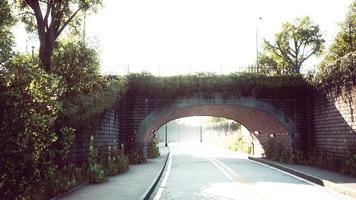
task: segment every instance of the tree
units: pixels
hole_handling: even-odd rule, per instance
[[[270,73],[280,74],[285,73],[286,69],[285,69],[288,64],[289,63],[286,63],[284,59],[283,59],[277,55],[275,53],[264,50],[263,52],[259,53],[259,61],[258,59],[259,67],[259,71],[264,74],[272,74]]]
[[[12,52],[12,47],[14,42],[13,40],[13,36],[10,29],[14,25],[15,21],[14,17],[12,16],[10,7],[7,0],[3,1],[0,1],[0,68],[6,63],[8,62],[11,56]]]
[[[269,53],[271,58],[277,63],[281,61],[275,60],[276,59],[280,59],[288,65],[285,68],[285,73],[300,73],[300,69],[303,63],[309,58],[314,55],[319,55],[323,49],[323,45],[324,41],[320,32],[319,26],[312,23],[309,17],[304,17],[295,19],[294,23],[287,22],[282,24],[282,31],[275,34],[275,40],[273,43],[266,40],[264,41],[265,45],[264,51]]]
[[[340,25],[340,30],[337,34],[331,46],[330,47],[328,52],[324,60],[321,65],[324,65],[334,61],[352,52],[356,51],[356,1],[354,0],[349,7],[349,9],[346,14],[345,20]]]
[[[69,24],[75,24],[74,29],[79,27],[81,19],[77,16],[79,12],[88,12],[92,11],[95,12],[102,2],[102,0],[64,0],[60,1],[56,0],[17,0],[19,9],[22,11],[21,15],[21,19],[26,25],[28,31],[33,32],[37,31],[40,44],[39,51],[40,64],[47,73],[52,73],[52,58],[55,42]]]
[[[88,44],[81,41],[78,41],[72,38],[73,39],[62,40],[56,43],[56,47],[54,51],[53,58],[53,67],[52,71],[56,74],[61,76],[67,85],[67,90],[65,96],[75,96],[92,91],[95,86],[99,84],[99,78],[100,74],[99,71],[100,65],[99,56],[95,49],[89,46]]]

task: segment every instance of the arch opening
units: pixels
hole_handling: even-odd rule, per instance
[[[177,143],[202,143],[220,148],[238,152],[246,153],[251,155],[260,156],[264,154],[260,141],[244,125],[234,120],[222,117],[210,116],[193,116],[189,117],[184,117],[170,121],[162,125],[156,132],[155,138],[159,142],[168,144],[172,142]]]
[[[260,144],[262,149],[266,149],[265,148],[270,140],[276,141],[283,146],[283,150],[289,153],[292,153],[293,147],[297,142],[298,136],[293,122],[280,111],[271,105],[267,103],[250,98],[241,98],[230,100],[214,99],[182,99],[166,105],[151,112],[140,125],[138,131],[137,140],[143,147],[147,146],[149,139],[147,136],[156,131],[163,125],[173,120],[185,117],[198,116],[203,116],[222,117],[233,120],[244,125],[255,139],[256,143]],[[263,150],[259,151],[263,154]]]

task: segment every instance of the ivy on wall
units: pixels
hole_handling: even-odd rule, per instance
[[[325,67],[322,68],[316,75],[312,82],[315,88],[319,90],[325,94],[337,96],[341,94],[343,90],[350,91],[356,84],[356,64],[355,60],[356,56],[356,52],[352,52]]]

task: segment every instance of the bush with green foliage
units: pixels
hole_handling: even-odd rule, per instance
[[[98,147],[96,147],[93,136],[91,136],[90,141],[89,152],[88,159],[87,174],[89,183],[99,183],[107,181],[107,175],[106,177],[107,172],[105,171],[105,167],[99,159],[98,151]]]
[[[138,164],[146,162],[146,159],[144,159],[143,154],[139,152],[138,148],[134,148],[136,147],[133,148],[128,151],[129,164]]]
[[[228,148],[233,151],[245,152],[246,153],[250,154],[252,151],[252,146],[251,142],[245,140],[242,134],[240,133],[238,133],[233,135],[233,139],[230,143]]]
[[[109,146],[106,152],[105,150],[103,155],[102,153],[102,157],[105,158],[101,160],[101,162],[105,167],[105,172],[106,170],[108,176],[116,175],[117,174],[127,171],[129,167],[128,164],[128,156],[126,156],[122,150],[118,148],[117,144],[112,145],[114,146]]]
[[[58,176],[54,173],[61,174],[70,163],[67,155],[73,142],[76,130],[68,127],[79,127],[88,126],[90,121],[100,116],[102,112],[111,107],[116,103],[121,93],[125,91],[126,80],[120,77],[101,76],[96,68],[95,59],[89,57],[94,55],[91,50],[79,45],[68,46],[60,50],[65,55],[69,55],[66,51],[79,54],[84,54],[82,59],[87,59],[95,64],[87,63],[81,60],[67,62],[64,57],[57,56],[63,61],[57,62],[56,58],[54,64],[66,65],[58,68],[63,74],[49,74],[43,71],[38,65],[38,60],[29,55],[16,55],[5,65],[0,68],[0,123],[0,141],[0,160],[5,165],[0,165],[0,193],[5,199],[30,198],[35,188],[40,188],[42,183],[46,183],[49,177]],[[49,184],[45,184],[43,191],[52,191],[48,193],[54,196],[56,192],[66,190],[68,183],[58,184],[53,189]],[[93,165],[91,169],[96,171],[98,167]],[[62,176],[65,183],[68,177]],[[74,82],[69,80],[77,80],[78,86]],[[78,70],[74,67],[84,67]],[[35,199],[41,199],[38,195]],[[49,176],[47,172],[52,172]],[[80,65],[84,63],[86,66]]]
[[[117,164],[118,173],[122,173],[128,170],[129,168],[129,160],[128,156],[124,153],[124,151],[117,148],[117,152],[115,153],[114,154],[116,158],[116,161],[115,161]]]
[[[158,145],[158,141],[157,139],[153,139],[149,142],[148,146],[148,150],[147,155],[148,158],[155,158],[160,156],[159,147],[158,149],[157,143]]]
[[[36,65],[32,65],[32,59],[28,56],[22,56],[18,55],[13,58],[10,63],[0,69],[1,74],[0,79],[0,114],[0,164],[0,176],[2,177],[0,186],[2,197],[6,199],[12,199],[19,198],[42,180],[44,173],[52,163],[55,152],[51,151],[58,143],[58,139],[63,132],[59,130],[54,130],[50,123],[57,117],[62,105],[58,100],[65,90],[62,86],[60,77],[46,73]]]
[[[53,166],[46,171],[44,178],[41,182],[39,187],[29,195],[36,195],[36,198],[32,199],[47,199],[59,194],[61,194],[77,186],[85,181],[85,178],[83,169],[72,164],[61,167],[57,166]]]

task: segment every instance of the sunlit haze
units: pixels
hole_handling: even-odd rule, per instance
[[[273,34],[280,30],[282,22],[290,21],[297,17],[310,16],[315,23],[319,24],[328,45],[338,30],[337,23],[341,22],[344,18],[347,7],[350,3],[350,0],[261,0],[240,1],[232,0],[132,0],[104,0],[104,8],[94,15],[87,17],[86,33],[90,41],[98,41],[102,68],[102,72],[106,73],[123,74],[134,72],[148,71],[156,75],[165,75],[184,74],[207,71],[218,73],[229,73],[256,62],[256,30],[258,30],[259,45],[262,43],[263,38],[272,39]],[[22,36],[17,28],[17,49],[25,51],[26,36]],[[310,70],[317,63],[317,59],[312,59],[303,70]]]

